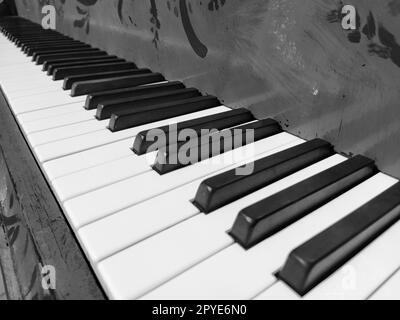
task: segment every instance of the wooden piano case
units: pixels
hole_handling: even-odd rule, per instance
[[[186,85],[198,88],[203,92],[215,95],[232,108],[245,107],[251,109],[258,118],[272,117],[278,120],[288,131],[305,139],[322,138],[334,144],[338,151],[347,154],[363,154],[375,160],[382,171],[400,179],[400,0],[354,0],[350,3],[357,8],[357,30],[343,30],[340,22],[342,1],[322,0],[120,0],[111,1],[87,0],[14,0],[18,15],[39,23],[43,17],[42,6],[51,4],[56,8],[57,29],[61,32],[134,62],[140,67],[146,67],[164,74],[167,79],[183,81]],[[62,299],[77,298],[100,299],[104,297],[58,207],[6,104],[4,97],[0,97],[0,172],[1,236],[7,240],[8,246],[0,248],[1,264],[6,271],[7,293],[11,298],[37,298]],[[40,266],[54,265],[59,272],[56,291],[43,290]],[[6,0],[0,10],[6,10],[4,5],[13,3]]]
[[[35,299],[80,299],[105,299],[104,295],[94,276],[67,223],[60,208],[38,166],[10,110],[3,94],[0,89],[0,266],[5,289],[4,295],[8,299],[28,300]],[[46,267],[51,266],[56,272],[56,283],[47,283],[48,276]]]

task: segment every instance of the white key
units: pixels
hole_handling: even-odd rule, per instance
[[[139,131],[133,129],[125,130],[120,132],[114,133],[106,129],[94,132],[58,141],[53,142],[35,147],[34,149],[38,159],[42,163],[64,157],[70,155],[88,150],[130,138],[133,139]]]
[[[115,183],[152,171],[151,166],[155,163],[156,155],[157,153],[146,155],[138,156],[133,153],[131,155],[125,158],[83,171],[59,179],[53,180],[53,186],[59,198],[63,202],[73,198]]]
[[[22,77],[19,79],[24,82],[28,83],[30,79],[34,78],[38,78],[45,79],[51,81],[52,79],[44,72],[37,66],[32,65],[28,64],[28,65],[11,66],[7,69],[2,67],[3,72],[0,76],[0,80],[11,83],[15,83],[18,77]]]
[[[122,141],[78,153],[45,163],[44,166],[50,180],[70,174],[97,166],[132,155],[133,154],[130,149],[133,145],[133,139],[129,138]],[[151,128],[189,120],[223,112],[230,110],[224,106],[211,109],[169,119],[156,123],[150,124]]]
[[[23,53],[14,45],[10,42],[2,44],[2,49],[1,56],[5,58],[10,57],[14,57],[23,56]],[[8,39],[5,41],[9,41]]]
[[[57,83],[53,85],[40,86],[36,85],[32,85],[32,87],[26,87],[23,89],[10,92],[7,92],[7,95],[10,101],[17,99],[24,98],[40,94],[52,92],[60,91],[61,89],[58,83]]]
[[[27,87],[31,85],[31,83],[36,83],[41,85],[46,86],[52,83],[52,79],[47,76],[43,74],[38,73],[40,74],[33,73],[35,74],[26,75],[26,73],[24,78],[22,75],[13,74],[11,75],[6,79],[2,79],[2,83],[6,88],[8,90],[19,88],[23,88]]]
[[[6,72],[10,72],[13,71],[21,73],[24,69],[27,70],[36,70],[40,71],[42,70],[42,66],[37,65],[31,61],[31,59],[25,55],[17,52],[18,53],[10,53],[16,56],[18,55],[14,61],[20,61],[25,62],[17,65],[13,64],[1,64],[0,68]]]
[[[18,121],[23,127],[27,123],[33,121],[55,117],[62,116],[62,115],[74,113],[83,110],[82,102],[78,102],[73,104],[65,105],[43,110],[35,111],[22,114],[17,116]]]
[[[24,95],[28,92],[29,93],[34,92],[33,96],[34,95],[47,93],[49,92],[62,91],[62,86],[60,83],[56,82],[47,84],[43,86],[43,84],[32,82],[33,83],[26,84],[23,86],[15,86],[11,88],[4,86],[3,87],[5,93],[9,99],[10,101],[28,96],[29,95]],[[63,92],[66,92],[68,96],[71,92],[65,91]]]
[[[42,119],[26,123],[23,127],[24,131],[29,135],[36,132],[40,132],[60,127],[66,127],[66,126],[78,123],[83,123],[91,120],[95,120],[96,110],[84,110],[83,109],[76,112],[58,116],[46,119]],[[105,122],[102,122],[102,127],[105,129],[107,125]]]
[[[86,134],[98,131],[105,130],[109,122],[108,120],[102,121],[98,121],[94,119],[88,121],[80,122],[73,124],[56,128],[46,130],[33,133],[28,135],[29,143],[30,141],[31,146],[36,147],[40,145],[46,144]]]
[[[9,89],[16,87],[20,84],[23,88],[25,85],[29,85],[36,82],[41,84],[45,83],[49,83],[53,80],[46,75],[36,69],[33,69],[25,67],[23,71],[20,72],[16,71],[12,72],[12,71],[3,72],[0,77],[0,83],[4,86]],[[19,77],[19,82],[18,80]]]
[[[7,76],[12,73],[15,73],[23,75],[23,72],[26,71],[26,72],[31,71],[37,74],[41,73],[42,74],[47,75],[45,74],[47,73],[42,70],[43,66],[41,64],[40,66],[28,61],[28,63],[17,65],[12,65],[0,67],[2,71],[3,71],[1,76],[0,77],[3,77],[3,74]]]
[[[82,107],[86,97],[72,97],[61,91],[62,92],[53,92],[44,94],[36,95],[35,96],[18,99],[12,102],[11,108],[13,109],[14,113],[18,115],[24,113],[37,110],[49,108],[57,106],[71,104],[79,102],[82,102]]]
[[[9,42],[4,45],[9,49],[8,54],[3,55],[7,58],[13,58],[24,57],[28,58],[23,53],[15,44],[8,39],[5,40]]]
[[[0,66],[7,66],[18,65],[32,63],[32,61],[26,57],[17,57],[15,58],[4,58],[1,63]]]
[[[265,240],[253,248],[247,251],[237,244],[220,253],[167,283],[153,292],[148,294],[144,299],[226,299],[231,300],[242,299],[247,300],[253,298],[262,291],[276,282],[274,274],[284,263],[290,252],[297,246],[339,220],[394,184],[396,180],[382,174],[378,174],[360,185],[339,197],[273,236]]]
[[[9,70],[1,75],[0,81],[8,86],[12,86],[18,88],[18,86],[14,86],[20,84],[23,86],[30,86],[39,84],[51,84],[51,83],[59,85],[60,89],[62,89],[63,80],[53,81],[52,77],[48,75],[40,69],[25,66],[19,70]],[[37,79],[37,82],[32,81],[33,79]]]
[[[216,175],[212,174],[176,189],[168,192],[132,207],[105,218],[80,229],[78,233],[82,243],[92,262],[96,262],[100,261],[149,237],[196,215],[200,214],[199,210],[190,202],[194,197],[199,187],[203,180]],[[255,157],[255,159],[259,159],[295,146],[303,142],[297,141],[295,142],[275,149],[271,152],[264,153]],[[104,230],[108,233],[113,240],[109,242],[104,236]],[[226,168],[218,173],[228,170],[230,168]],[[242,165],[238,163],[234,167]],[[253,159],[242,164],[253,161]]]
[[[227,153],[213,158],[213,163],[205,161],[192,165],[162,176],[154,171],[148,172],[106,187],[70,200],[64,203],[65,209],[74,227],[78,228],[141,202],[152,198],[156,196],[189,183],[230,166],[232,162],[224,161],[225,157],[233,155],[236,163],[240,161],[248,159],[254,156],[254,152],[263,153],[277,148],[282,145],[290,143],[298,139],[290,134],[283,133]]]
[[[400,269],[397,269],[395,274],[384,282],[379,288],[370,298],[370,300],[400,300]]]
[[[81,243],[91,260],[95,263],[131,246],[144,239],[164,230],[173,225],[191,217],[198,215],[199,210],[188,200],[193,198],[198,186],[198,181],[161,195],[130,208],[86,226],[80,229],[78,233]],[[104,229],[111,238],[112,236],[112,241],[105,241],[104,234]]]
[[[32,66],[31,64],[22,64],[24,65],[16,66],[6,66],[0,67],[1,74],[0,75],[0,80],[1,82],[4,78],[5,80],[11,75],[17,73],[22,75],[24,74],[21,72],[25,72],[25,76],[27,72],[38,73],[42,72],[43,73],[37,65]]]
[[[291,289],[284,283],[280,281],[278,281],[261,294],[254,299],[255,300],[271,301],[276,300],[293,300],[293,301],[302,299],[296,292]]]
[[[134,137],[142,131],[170,124],[173,119],[169,119],[157,122],[114,133],[113,133],[107,129],[63,140],[39,146],[34,150],[38,158],[41,162],[45,162],[63,157],[69,155],[87,150],[104,145]],[[206,112],[215,112],[216,108],[214,108],[209,110],[190,115],[200,116],[210,113]],[[180,121],[185,121],[183,119],[188,119],[186,115],[174,119]],[[228,108],[219,106],[217,110],[229,110]]]
[[[80,110],[73,114],[72,113],[52,119],[47,118],[40,121],[26,123],[24,127],[25,131],[28,126],[32,126],[30,128],[34,133],[28,135],[31,145],[35,147],[41,145],[78,136],[97,131],[107,130],[109,122],[109,120],[98,121],[94,117],[96,112],[95,110],[87,111],[80,108]],[[215,108],[208,110],[208,114],[220,113],[219,112],[222,108]],[[186,120],[195,118],[199,113],[194,114],[196,115],[190,114],[182,118]],[[48,130],[45,128],[56,126],[58,127]],[[33,131],[35,127],[40,129],[36,132]],[[173,118],[169,120],[172,121],[179,118]],[[49,124],[41,124],[44,122],[49,122]],[[63,121],[65,125],[59,124]],[[93,119],[92,122],[88,120]]]
[[[21,54],[22,56],[22,53],[18,47],[11,41],[7,38],[4,38],[5,41],[4,46],[9,49],[14,49],[12,53],[12,50],[11,53],[7,54],[4,54],[2,53],[3,56],[11,57],[15,57],[16,55],[15,53]]]
[[[112,143],[111,144],[95,148],[89,150],[64,157],[44,163],[43,166],[44,170],[50,181],[55,179],[61,177],[109,162],[132,155],[132,151],[133,141],[132,137],[118,142]]]
[[[400,265],[400,256],[398,248],[400,241],[400,223],[398,223],[382,235],[339,270],[308,294],[304,299],[328,299],[363,300],[368,298]],[[351,287],[351,279],[349,279],[354,273],[355,286]],[[347,285],[348,281],[350,281],[350,285]]]
[[[21,59],[29,62],[28,68],[31,67],[39,67],[39,66],[32,62],[30,58],[21,51],[21,50],[14,47],[10,47],[6,48],[2,48],[2,53],[6,50],[8,50],[8,55],[15,57],[17,59],[21,60]],[[3,68],[6,70],[10,70],[11,68],[20,69],[23,67],[21,66],[9,66],[5,65],[5,66],[0,67]],[[1,57],[2,55],[2,58],[7,59],[3,54],[0,54]]]
[[[26,76],[28,71],[31,74],[39,74],[48,75],[42,70],[42,66],[37,65],[33,63],[27,63],[29,64],[25,64],[10,66],[5,66],[1,67],[2,73],[0,76],[2,78],[8,78],[9,75],[12,74],[24,75],[24,70]]]
[[[29,66],[27,65],[33,63],[27,60],[5,60],[4,62],[0,64],[0,68],[3,67],[17,66],[24,65]]]
[[[308,300],[364,300],[371,296],[381,284],[397,270],[400,264],[400,254],[398,254],[398,243],[400,243],[400,223],[397,223],[373,242],[337,271],[302,298]],[[260,299],[301,299],[290,288],[281,282],[279,282],[260,296]]]
[[[140,297],[183,272],[233,244],[233,240],[226,232],[232,225],[237,215],[241,210],[249,205],[290,186],[316,173],[319,169],[323,170],[337,162],[342,161],[341,157],[337,156],[297,173],[220,209],[209,215],[199,215],[168,230],[135,245],[99,263],[97,269],[100,277],[110,297],[116,299],[134,299]]]
[[[8,81],[2,80],[0,82],[2,87],[7,95],[17,91],[21,91],[31,89],[36,87],[47,88],[45,87],[54,88],[56,84],[58,86],[61,92],[62,88],[59,83],[60,82],[51,82],[51,80],[50,79],[46,80],[42,78],[38,79],[35,77],[33,78],[16,80],[12,81]]]
[[[24,56],[27,62],[26,64],[16,65],[4,65],[0,66],[1,70],[8,73],[9,72],[21,72],[25,70],[35,70],[40,71],[42,70],[42,66],[36,65],[37,64],[31,62],[27,56],[23,55],[22,56],[23,58]],[[24,60],[24,58],[21,59]]]
[[[97,190],[108,185],[110,185],[141,174],[152,171],[151,165],[155,163],[149,161],[148,156],[137,156],[132,152],[129,156],[106,164],[95,167],[53,180],[52,184],[58,196],[59,200],[63,202],[86,193]]]

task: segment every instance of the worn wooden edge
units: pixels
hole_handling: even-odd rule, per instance
[[[0,265],[3,272],[6,293],[8,299],[41,299],[64,300],[104,300],[106,297],[97,279],[66,220],[61,209],[29,147],[19,126],[11,111],[5,95],[0,86],[0,229],[0,242],[4,242],[0,249]],[[55,283],[46,283],[50,280],[47,265],[55,271]]]

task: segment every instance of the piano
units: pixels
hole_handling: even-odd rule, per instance
[[[0,17],[1,153],[1,198],[3,235],[12,250],[0,247],[0,259],[9,298],[28,299],[199,300],[214,300],[400,299],[400,185],[396,169],[385,166],[386,155],[372,156],[363,152],[349,152],[331,140],[299,133],[271,111],[269,116],[259,115],[259,110],[230,104],[228,99],[207,92],[207,85],[190,86],[190,78],[174,78],[172,69],[147,66],[63,32],[43,29],[38,19],[24,17],[22,4],[16,1],[20,15]],[[186,21],[184,28],[197,60],[213,53],[201,46]],[[94,2],[79,12],[83,19],[74,26],[90,33],[89,9]],[[161,31],[153,9],[152,44],[157,46]],[[185,22],[191,15],[188,3],[183,0],[176,10]],[[209,11],[222,12],[226,1],[210,1]],[[145,55],[146,51],[134,43],[135,54]],[[123,0],[118,2],[118,15],[122,19]],[[311,99],[318,99],[319,90],[315,86]],[[180,160],[189,154],[190,162]],[[392,63],[384,59],[378,63]]]

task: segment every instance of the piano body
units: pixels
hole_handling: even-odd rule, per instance
[[[357,12],[357,30],[342,29],[342,1],[314,0],[163,0],[109,1],[57,0],[5,1],[0,4],[0,124],[0,269],[8,299],[356,299],[400,299],[400,183],[400,98],[400,0],[352,0]],[[170,124],[177,124],[177,133],[190,128],[200,139],[203,129],[218,129],[208,137],[223,141],[223,133],[243,138],[243,129],[253,131],[255,141],[210,152],[190,165],[171,162],[185,144],[166,141],[163,146],[176,149],[150,150],[152,128],[171,134]],[[43,6],[55,7],[56,31],[42,29]],[[238,170],[249,164],[253,166],[252,174],[240,175]],[[225,155],[231,156],[232,162],[221,161]]]

